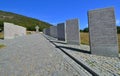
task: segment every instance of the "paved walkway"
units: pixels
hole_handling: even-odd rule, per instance
[[[0,43],[2,43],[6,45],[6,47],[1,49],[0,50],[0,76],[79,76],[80,74],[64,59],[62,55],[57,52],[58,49],[53,45],[41,34],[32,34],[34,35],[30,35],[13,39],[9,40],[0,40]]]
[[[82,43],[79,47],[79,45],[75,45],[65,44],[65,42],[56,40],[54,39],[52,39],[48,37],[51,41],[52,42],[58,47],[65,51],[65,52],[73,57],[81,63],[93,71],[100,76],[120,76],[120,58],[116,57],[111,57],[99,56],[91,54],[90,53],[90,49],[88,45],[82,45]]]

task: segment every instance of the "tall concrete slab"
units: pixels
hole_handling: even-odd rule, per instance
[[[4,26],[4,39],[13,39],[14,38],[14,34],[15,30],[14,32],[15,28],[14,30],[14,24],[10,23],[6,23],[5,21]]]
[[[95,10],[94,10],[88,12],[89,26],[89,30],[90,34],[89,33],[90,39],[90,45],[91,53],[93,54],[105,56],[116,57],[118,56],[118,49],[117,36],[115,20],[114,8],[110,7],[112,8],[106,8]]]
[[[46,28],[45,34],[50,36],[50,28]]]
[[[58,24],[57,25],[57,30],[58,40],[66,41],[65,40],[65,23],[60,23]]]
[[[51,26],[50,29],[50,36],[55,37],[53,38],[57,38],[57,26]]]
[[[26,28],[25,28],[21,26],[15,25],[11,23],[4,22],[4,39],[12,39],[16,37],[26,35]]]
[[[74,44],[79,45],[80,43],[80,38],[79,25],[78,19],[70,19],[72,20],[67,20],[66,23],[66,39],[67,43],[72,44]]]
[[[46,34],[46,28],[44,28],[43,31],[44,34]]]
[[[15,29],[16,27],[16,32],[14,32],[17,38],[17,36],[22,36],[26,35],[26,28],[18,25],[14,25]]]

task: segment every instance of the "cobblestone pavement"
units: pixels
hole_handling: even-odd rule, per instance
[[[55,41],[53,40],[54,43],[65,51],[72,56],[78,60],[91,69],[97,73],[98,75],[103,76],[120,76],[120,59],[116,57],[110,57],[100,56],[89,54],[90,50],[89,52],[90,49],[89,46],[85,45],[79,45],[81,46],[76,45],[64,44],[61,42],[55,40]]]
[[[80,74],[80,71],[75,69],[69,62],[70,61],[66,61],[64,57],[65,57],[64,55],[60,54],[60,51],[46,39],[40,34],[32,34],[34,35],[30,35],[13,39],[9,40],[0,40],[0,43],[2,43],[6,45],[6,47],[1,49],[0,50],[0,76],[87,76],[87,74],[87,72],[83,73]],[[86,73],[86,75],[84,75],[85,73]],[[68,58],[67,60],[69,60]],[[76,63],[73,65],[75,65]]]

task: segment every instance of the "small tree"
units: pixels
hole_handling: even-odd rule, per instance
[[[4,30],[3,27],[4,26],[3,21],[0,21],[0,32],[2,32]]]
[[[117,26],[117,33],[120,34],[120,26]]]
[[[86,28],[84,28],[83,32],[89,32],[89,30],[87,26]]]

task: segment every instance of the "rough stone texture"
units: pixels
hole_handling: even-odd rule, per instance
[[[5,22],[4,25],[4,39],[12,39],[16,37],[26,35],[26,28],[16,25],[13,25],[15,24]]]
[[[88,45],[84,45],[80,44],[82,45],[77,45],[65,44],[64,41],[59,41],[55,39],[54,40],[49,37],[46,37],[51,41],[55,44],[55,45],[63,50],[67,53],[72,56],[76,59],[77,59],[77,61],[83,64],[87,67],[93,71],[99,75],[98,76],[120,76],[120,59],[117,57],[111,57],[101,56],[90,54],[90,47]],[[91,75],[93,76],[97,76],[97,75]],[[87,76],[85,75],[80,75],[83,76]]]
[[[43,29],[43,33],[46,34],[46,29],[47,28]]]
[[[50,28],[45,28],[44,30],[44,34],[51,36],[50,35]]]
[[[43,28],[43,32],[46,36],[47,34],[47,28],[45,28],[44,30]]]
[[[75,44],[79,45],[80,44],[80,40],[79,29],[79,24],[78,19],[70,19],[72,20],[67,20],[66,23],[66,40],[68,44]]]
[[[57,38],[57,26],[51,26],[50,29],[50,36],[55,37],[53,38]]]
[[[117,37],[116,28],[115,21],[114,8],[107,8],[103,9],[93,10],[88,12],[89,20],[89,24],[90,40],[90,46],[92,54],[94,54],[106,56],[111,56],[115,57],[118,56],[118,48]]]
[[[16,34],[17,36],[21,36],[26,35],[26,28],[18,25],[14,25],[16,26]]]
[[[40,34],[31,34],[33,35],[29,35],[21,37],[20,37],[10,40],[0,40],[0,43],[2,43],[6,45],[7,47],[0,49],[0,76],[80,76],[79,74],[79,70],[77,70],[70,64],[69,63],[68,59],[66,60],[63,58],[65,54],[63,55],[60,54],[61,50],[58,49],[53,45],[46,39]],[[86,76],[85,74],[84,76]]]
[[[62,40],[65,41],[65,24],[63,23],[59,23],[58,25],[57,23],[57,28],[58,40]]]

